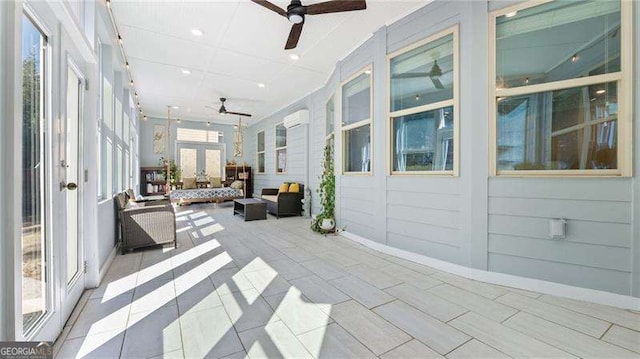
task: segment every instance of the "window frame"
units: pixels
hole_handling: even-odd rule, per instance
[[[369,64],[357,71],[341,82],[338,90],[339,108],[339,123],[341,155],[341,175],[350,176],[373,176],[374,151],[373,130],[373,112],[374,90],[373,86],[374,82],[373,63],[369,63]],[[369,118],[350,124],[345,126],[343,121],[344,111],[342,110],[343,106],[343,90],[344,86],[361,75],[368,72],[369,78],[370,99],[369,114]],[[369,124],[370,142],[370,167],[369,165],[370,170],[366,172],[356,171],[345,171],[345,167],[347,156],[347,150],[345,144],[345,136],[348,131],[365,126]],[[336,130],[334,125],[334,135]]]
[[[266,139],[265,132],[266,131],[263,130],[256,132],[256,174],[265,174],[266,172]],[[259,139],[258,141],[259,136],[262,132],[263,139],[263,143],[264,147],[262,151],[259,151],[258,147]],[[259,162],[259,158],[261,154],[265,157],[263,162],[265,166],[264,170],[262,171],[258,170],[260,169]]]
[[[388,54],[386,58],[387,74],[387,121],[388,141],[387,162],[388,174],[391,176],[428,176],[459,177],[460,150],[460,131],[459,127],[460,119],[460,108],[459,103],[460,85],[459,60],[460,56],[459,39],[459,23],[445,29],[416,42]],[[396,57],[449,35],[453,35],[453,95],[452,99],[400,110],[392,111],[391,98],[391,60]],[[453,107],[453,138],[454,142],[453,147],[454,152],[453,157],[453,170],[424,171],[393,171],[394,136],[393,125],[396,118],[404,116],[446,108],[447,107]]]
[[[275,166],[274,170],[276,175],[283,175],[287,174],[288,170],[288,149],[287,151],[288,143],[288,129],[284,125],[284,121],[275,124],[274,129],[274,142]],[[277,147],[277,129],[281,124],[285,129],[285,138],[286,144],[285,146]],[[281,172],[278,171],[278,152],[284,149],[286,158],[285,161],[285,170]],[[266,165],[266,157],[265,159],[265,167]],[[265,144],[265,151],[266,149],[266,142]],[[266,172],[266,167],[265,170]]]
[[[496,52],[497,48],[496,35],[496,21],[498,17],[537,6],[549,3],[557,0],[530,0],[525,2],[493,11],[489,15],[489,64],[488,72],[489,76],[488,101],[489,137],[489,175],[495,177],[631,177],[633,173],[632,154],[633,119],[632,115],[633,97],[633,25],[633,7],[630,1],[620,0],[621,33],[620,72],[575,78],[538,84],[521,86],[512,88],[498,89],[496,78],[497,69]],[[529,170],[497,170],[497,98],[545,92],[606,83],[617,82],[618,100],[617,159],[618,169]]]

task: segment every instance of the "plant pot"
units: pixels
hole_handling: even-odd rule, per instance
[[[329,231],[333,229],[335,226],[335,222],[333,218],[323,218],[320,224],[320,228],[325,231]]]

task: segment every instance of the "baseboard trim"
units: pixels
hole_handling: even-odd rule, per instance
[[[101,284],[103,279],[111,265],[117,254],[118,246],[114,246],[114,247],[107,259],[99,271],[99,275],[98,286]]]
[[[640,310],[640,298],[622,295],[598,290],[579,287],[502,273],[485,271],[467,267],[396,248],[380,243],[371,240],[349,232],[343,231],[341,235],[346,238],[383,253],[391,255],[440,270],[474,280],[547,294],[617,307],[625,309]]]

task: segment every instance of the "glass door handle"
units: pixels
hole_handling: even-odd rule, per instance
[[[60,184],[60,191],[62,191],[66,189],[71,190],[76,190],[78,186],[77,185],[77,184],[72,182],[68,183],[62,182]]]

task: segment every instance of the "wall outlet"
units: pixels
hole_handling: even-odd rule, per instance
[[[557,240],[566,238],[566,228],[567,220],[560,218],[554,218],[549,220],[549,238]]]

